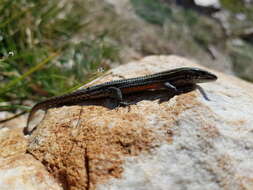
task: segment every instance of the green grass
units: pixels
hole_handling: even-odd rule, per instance
[[[118,48],[106,40],[106,35],[103,31],[95,36],[91,33],[86,31],[91,21],[90,16],[92,14],[89,9],[90,2],[81,0],[60,1],[56,0],[47,1],[41,0],[1,0],[0,7],[0,111],[6,110],[27,109],[22,106],[25,100],[41,101],[45,97],[58,95],[67,91],[75,86],[85,82],[100,68],[108,69],[111,63],[118,60]]]

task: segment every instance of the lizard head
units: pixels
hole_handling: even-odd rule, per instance
[[[192,83],[202,83],[209,82],[217,80],[217,76],[207,71],[197,68],[185,68],[184,73],[185,74],[183,74],[186,80],[191,82]]]

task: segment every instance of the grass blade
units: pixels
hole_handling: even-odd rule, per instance
[[[46,64],[57,56],[58,56],[58,53],[54,53],[52,54],[35,66],[19,77],[9,82],[4,88],[0,89],[0,95],[6,92],[13,87],[19,82],[36,71],[40,69]]]

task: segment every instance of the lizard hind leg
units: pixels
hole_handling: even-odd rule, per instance
[[[113,99],[117,101],[117,106],[121,106],[125,107],[130,105],[128,102],[124,102],[123,100],[123,96],[121,90],[119,88],[115,87],[109,87],[108,89],[110,93],[110,97]]]

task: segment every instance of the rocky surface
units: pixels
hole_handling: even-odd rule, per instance
[[[192,189],[211,190],[226,189],[239,190],[253,188],[253,109],[253,90],[252,85],[234,77],[213,71],[219,78],[217,82],[201,84],[210,101],[208,101],[197,91],[176,96],[166,101],[167,93],[157,93],[131,96],[127,100],[133,103],[129,108],[120,107],[115,109],[110,109],[104,106],[92,105],[81,106],[79,105],[50,109],[43,120],[31,136],[24,138],[21,134],[21,130],[17,132],[17,137],[6,133],[1,141],[2,144],[17,144],[18,146],[3,146],[5,154],[1,154],[1,159],[6,161],[0,163],[0,184],[4,184],[6,189],[19,189],[10,185],[4,177],[11,167],[14,172],[9,176],[13,176],[13,183],[28,184],[34,187],[37,183],[41,188],[58,189],[61,184],[62,189],[71,190],[83,189],[116,190],[120,189],[124,190],[135,189],[142,190]],[[111,80],[134,77],[185,66],[196,67],[202,67],[189,60],[175,56],[152,56],[124,65],[112,70],[110,74],[93,82],[92,85]],[[13,147],[17,149],[17,157],[7,152]],[[102,101],[100,105],[108,105],[107,101]],[[19,182],[25,174],[27,180]],[[22,185],[20,189],[29,189]],[[26,149],[26,138],[29,144]],[[27,167],[27,170],[22,170],[22,167]],[[0,134],[4,134],[2,129]]]
[[[15,128],[4,128],[0,129],[0,145],[1,149],[0,154],[0,189],[3,190],[46,190],[50,189],[51,190],[61,190],[62,188],[50,174],[46,171],[44,166],[31,155],[26,153],[27,141],[23,135],[22,129],[13,127]]]

